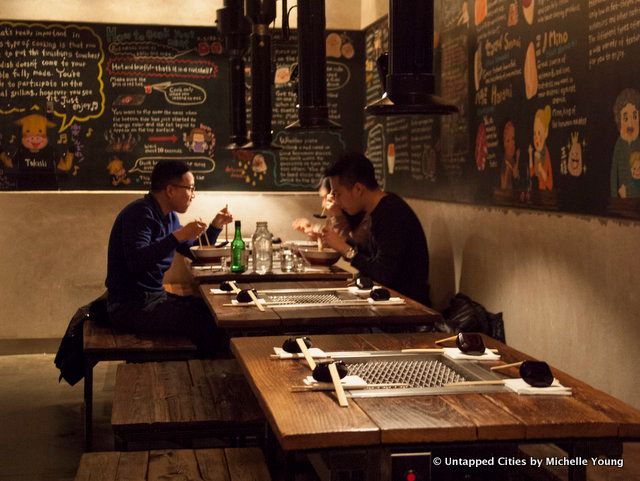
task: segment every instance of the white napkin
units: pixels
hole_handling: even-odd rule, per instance
[[[347,290],[351,293],[358,294],[369,294],[372,288],[366,289],[361,289],[356,286],[349,286]],[[379,285],[375,285],[374,287],[380,287]]]
[[[348,375],[341,379],[341,383],[345,389],[354,388],[363,388],[367,386],[366,381],[358,376],[354,375]],[[332,388],[333,383],[318,382],[311,376],[307,376],[303,381],[304,385]]]
[[[238,294],[232,291],[225,291],[218,288],[211,288],[210,291],[210,293],[215,295],[232,294]]]
[[[230,302],[234,305],[238,305],[247,306],[255,305],[255,303],[253,300],[248,302],[240,302],[236,300],[238,299],[234,299]],[[261,304],[266,305],[266,300],[264,299],[258,299],[260,303]]]
[[[547,387],[534,387],[529,385],[521,378],[516,378],[514,379],[506,379],[504,382],[506,387],[520,395],[571,395],[572,391],[570,387],[566,387],[560,384],[558,380],[554,379],[553,383]]]
[[[391,297],[387,300],[378,300],[378,301],[371,299],[373,298],[368,297],[367,300],[369,304],[376,305],[401,305],[405,304],[405,300],[399,297]]]
[[[273,349],[276,355],[281,359],[285,359],[304,358],[304,355],[301,353],[290,353],[285,351],[279,347],[274,347]],[[309,352],[312,358],[326,358],[327,354],[319,348],[308,348],[308,352]]]
[[[486,348],[484,353],[480,355],[472,355],[461,352],[457,347],[453,348],[443,348],[443,352],[445,356],[455,360],[500,360],[500,355],[491,351]]]

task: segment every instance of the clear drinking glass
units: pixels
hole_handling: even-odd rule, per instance
[[[302,256],[300,256],[302,255],[298,253],[294,255],[293,264],[293,270],[296,272],[304,272],[306,267],[306,262]]]
[[[289,249],[284,249],[281,253],[281,258],[280,265],[282,272],[291,272],[294,267],[294,260],[295,256],[293,252]]]

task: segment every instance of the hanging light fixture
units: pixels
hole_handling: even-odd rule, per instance
[[[272,82],[271,47],[271,36],[268,29],[269,24],[275,20],[276,12],[276,0],[245,0],[245,14],[252,21],[251,46],[251,82],[252,114],[251,129],[249,135],[250,141],[242,147],[246,149],[273,149],[271,124],[272,110],[271,88]]]
[[[325,14],[325,0],[304,0],[298,2],[298,107],[298,120],[286,127],[287,130],[308,129],[340,129],[339,125],[328,118],[326,78],[326,57],[325,34],[326,21]]]
[[[230,142],[226,148],[231,150],[238,149],[247,142],[246,109],[244,68],[245,68],[244,56],[248,47],[251,26],[249,21],[244,15],[242,0],[224,0],[224,7],[217,10],[217,22],[219,31],[225,42],[225,47],[229,57],[230,77],[229,83],[231,96],[230,103],[230,123],[231,127]]]
[[[443,99],[435,95],[435,77],[433,73],[433,65],[434,9],[433,0],[390,0],[389,15],[389,32],[390,40],[386,78],[381,82],[385,87],[385,91],[379,100],[366,106],[365,112],[374,115],[448,114],[458,112],[457,107],[448,103]],[[383,56],[378,61],[378,71],[385,71],[385,60]]]

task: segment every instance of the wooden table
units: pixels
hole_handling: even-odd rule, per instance
[[[431,326],[437,320],[441,320],[441,314],[391,290],[392,296],[403,297],[407,303],[396,306],[335,306],[302,308],[266,307],[264,312],[260,311],[254,306],[239,307],[223,306],[235,298],[235,294],[219,295],[210,293],[211,288],[219,288],[218,284],[204,284],[199,285],[202,295],[212,311],[218,327],[232,331],[244,331],[267,330],[271,333],[291,331],[306,332],[329,332],[333,329],[350,327],[367,328],[378,327],[397,328],[420,325]],[[346,287],[345,281],[300,281],[298,282],[262,282],[240,283],[239,288],[254,288],[259,291],[265,289],[285,289],[289,288],[312,289],[338,287]]]
[[[189,259],[185,258],[187,268],[194,280],[198,283],[210,282],[217,283],[230,280],[237,280],[241,282],[292,281],[315,280],[345,280],[353,278],[350,272],[335,266],[324,267],[318,266],[307,267],[304,272],[284,272],[278,267],[274,266],[272,272],[262,275],[250,271],[246,271],[242,273],[233,273],[229,271],[222,272],[216,264],[201,264],[193,262]]]
[[[309,372],[305,362],[269,359],[273,347],[282,345],[283,337],[232,338],[231,347],[253,390],[281,447],[285,452],[308,451],[349,453],[351,449],[365,449],[370,458],[367,462],[378,463],[378,469],[368,472],[367,479],[387,479],[383,473],[390,473],[390,452],[403,449],[428,450],[435,455],[441,449],[462,446],[517,445],[534,442],[551,442],[567,448],[570,456],[588,457],[594,441],[640,440],[640,411],[556,369],[552,369],[555,376],[562,384],[573,389],[572,396],[520,396],[509,392],[367,398],[350,398],[348,408],[339,407],[332,393],[320,392],[292,393],[289,386],[298,385]],[[362,350],[399,350],[405,348],[435,347],[434,341],[444,335],[435,333],[384,334],[318,335],[313,337],[313,345],[327,351]],[[488,346],[498,348],[503,362],[513,362],[532,358],[501,343],[485,338]],[[585,479],[586,467],[570,468],[570,479]],[[514,368],[507,375],[517,377],[519,372]],[[488,365],[501,364],[494,361]]]

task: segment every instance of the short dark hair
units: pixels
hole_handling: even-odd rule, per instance
[[[339,177],[341,184],[351,188],[357,183],[361,183],[368,189],[373,190],[379,187],[375,174],[375,170],[370,160],[365,156],[358,152],[348,152],[340,156],[336,162],[325,171],[325,176],[330,177]]]
[[[156,192],[162,191],[170,184],[175,181],[180,179],[185,173],[189,172],[189,166],[184,162],[180,160],[168,160],[166,161],[159,161],[154,167],[151,176],[151,191]]]

